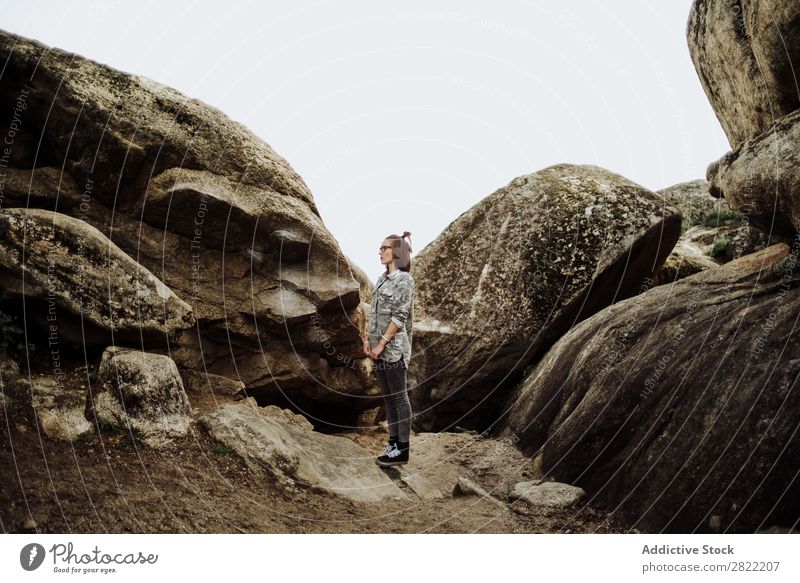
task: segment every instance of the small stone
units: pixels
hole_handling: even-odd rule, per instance
[[[557,509],[568,508],[574,506],[584,499],[586,495],[585,491],[580,488],[567,484],[556,482],[542,482],[535,480],[517,483],[509,496],[510,501],[523,500],[531,505]]]

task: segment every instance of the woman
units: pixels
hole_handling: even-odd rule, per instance
[[[410,273],[411,258],[410,232],[406,231],[400,236],[392,234],[385,238],[380,248],[380,261],[387,268],[378,279],[373,293],[370,322],[368,328],[368,337],[364,339],[364,354],[373,359],[373,369],[384,396],[389,427],[389,443],[381,456],[375,462],[383,467],[408,463],[410,447],[411,407],[406,385],[406,373],[411,357],[414,281]]]

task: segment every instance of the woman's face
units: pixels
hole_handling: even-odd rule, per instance
[[[381,243],[380,256],[380,260],[383,265],[387,265],[392,262],[394,257],[393,255],[392,244],[391,240],[386,239]]]

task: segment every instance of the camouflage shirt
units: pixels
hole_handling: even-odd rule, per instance
[[[385,346],[379,357],[387,362],[396,362],[402,357],[407,368],[410,362],[412,337],[413,303],[415,283],[410,273],[395,269],[390,273],[386,270],[378,279],[373,293],[368,334],[369,342],[371,347],[376,347],[381,340],[381,335],[385,334],[390,322],[394,322],[398,326],[399,330]]]

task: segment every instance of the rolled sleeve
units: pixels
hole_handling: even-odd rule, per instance
[[[413,281],[407,280],[398,285],[398,289],[392,306],[391,315],[391,320],[397,327],[403,329],[409,317],[412,305],[413,297]]]

